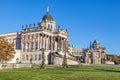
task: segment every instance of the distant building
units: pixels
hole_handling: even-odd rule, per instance
[[[104,48],[100,47],[100,42],[99,44],[98,40],[95,40],[92,45],[90,42],[90,48],[85,49],[83,50],[84,56],[83,54],[84,60],[84,62],[88,64],[105,64],[106,56],[106,48]]]
[[[72,65],[79,64],[82,62],[84,63],[91,64],[105,64],[106,53],[106,49],[105,48],[101,48],[99,43],[96,39],[91,46],[91,44],[90,43],[90,48],[86,49],[77,50],[72,46],[68,45],[68,34],[67,30],[61,29],[59,25],[57,30],[56,27],[56,23],[53,18],[49,13],[49,10],[47,9],[46,13],[43,17],[41,21],[36,25],[37,24],[30,25],[32,24],[28,25],[22,26],[22,28],[21,32],[10,33],[6,34],[0,34],[0,37],[4,37],[10,42],[14,42],[15,46],[16,53],[14,59],[8,62],[10,63],[14,63],[18,62],[17,60],[22,63],[30,63],[31,60],[32,62],[33,63],[40,64],[42,60],[42,54],[43,48],[45,51],[45,62],[46,64],[50,64],[61,65],[62,63],[63,58],[64,54],[68,54],[67,55],[68,64]]]

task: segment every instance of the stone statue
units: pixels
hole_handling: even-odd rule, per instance
[[[48,14],[49,10],[49,7],[47,7],[46,11]]]

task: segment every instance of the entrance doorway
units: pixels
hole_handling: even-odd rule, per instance
[[[51,51],[48,55],[48,62],[49,66],[50,64],[54,64],[54,53],[51,53]]]

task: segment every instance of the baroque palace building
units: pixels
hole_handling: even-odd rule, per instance
[[[95,40],[91,45],[91,41],[90,43],[90,47],[86,49],[83,50],[83,54],[85,54],[83,56],[85,60],[84,61],[85,63],[90,64],[105,64],[106,58],[106,48],[102,47],[100,47],[100,43],[97,41],[99,40]]]
[[[42,53],[44,48],[45,58],[45,62],[46,64],[50,64],[61,65],[62,63],[64,54],[68,55],[67,56],[67,63],[71,65],[74,65],[82,63],[91,64],[105,64],[106,56],[106,49],[100,47],[100,43],[96,40],[92,43],[94,44],[90,44],[90,48],[78,50],[74,49],[74,47],[69,45],[68,44],[68,34],[67,30],[61,29],[59,25],[57,30],[56,27],[56,23],[53,18],[49,13],[49,9],[47,7],[46,13],[43,17],[41,21],[36,25],[37,24],[30,25],[32,24],[28,25],[22,26],[22,28],[21,32],[10,33],[4,34],[0,34],[0,37],[4,37],[6,39],[10,42],[14,42],[15,46],[15,51],[16,53],[14,58],[10,61],[7,63],[14,63],[18,62],[17,60],[22,63],[30,63],[31,60],[32,62],[33,63],[40,64],[42,60]]]

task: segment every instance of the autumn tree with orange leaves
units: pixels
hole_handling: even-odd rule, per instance
[[[8,61],[14,57],[15,52],[14,48],[14,44],[12,43],[10,43],[2,37],[0,37],[0,63],[3,63],[4,61]]]

